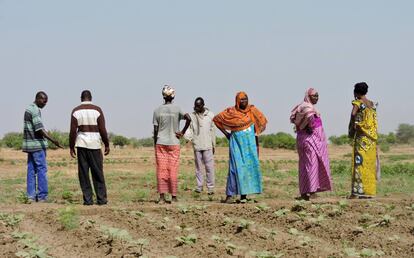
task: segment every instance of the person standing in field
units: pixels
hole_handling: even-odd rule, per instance
[[[308,200],[311,198],[315,198],[317,192],[330,191],[332,188],[332,184],[329,159],[328,154],[328,145],[319,111],[315,107],[319,99],[319,94],[315,89],[311,88],[305,92],[304,101],[292,110],[290,118],[291,123],[295,124],[295,127],[297,135],[297,147],[299,158],[299,188],[301,196],[299,199]]]
[[[180,140],[183,136],[190,125],[191,119],[189,115],[182,112],[181,108],[173,103],[175,96],[175,91],[170,85],[165,85],[162,90],[162,94],[164,99],[164,104],[155,109],[153,115],[154,137],[154,142],[156,163],[157,189],[160,196],[159,204],[163,204],[167,202],[165,196],[166,193],[170,193],[174,202],[178,201],[177,197],[178,179],[178,172],[180,156]],[[179,130],[180,120],[187,120],[184,127],[181,132]]]
[[[51,137],[46,131],[42,121],[41,113],[41,109],[45,107],[48,101],[48,97],[46,93],[40,90],[35,97],[35,101],[26,108],[24,115],[24,126],[22,151],[28,154],[27,167],[27,192],[28,202],[30,203],[34,201],[39,202],[46,202],[48,198],[48,185],[46,151],[48,144],[47,140],[51,141],[55,146],[62,148],[59,142]]]
[[[204,180],[202,169],[203,165],[205,167],[206,175],[206,182],[208,195],[213,195],[214,193],[215,180],[214,161],[214,157],[216,141],[215,132],[215,126],[213,121],[214,115],[205,105],[203,98],[197,97],[194,103],[194,112],[190,114],[191,120],[190,126],[185,135],[186,139],[192,142],[194,152],[195,164],[195,172],[197,184],[195,192],[199,193],[203,192]]]
[[[247,202],[247,194],[258,194],[262,193],[262,182],[259,159],[259,148],[258,135],[264,131],[267,123],[267,119],[259,109],[249,103],[247,94],[243,92],[239,92],[236,96],[235,106],[226,109],[214,117],[213,121],[217,127],[229,140],[229,170],[226,189],[226,199],[222,202],[227,203],[233,203],[232,199],[234,195],[241,195],[241,203]]]
[[[92,179],[98,205],[103,205],[107,204],[107,193],[104,176],[103,165],[103,158],[101,148],[102,141],[105,147],[104,156],[108,155],[110,151],[108,136],[105,124],[105,118],[101,108],[92,103],[92,93],[88,90],[84,90],[81,94],[81,104],[72,110],[71,118],[69,139],[70,147],[70,155],[78,160],[78,175],[81,188],[83,195],[83,205],[93,205],[93,195],[92,188],[89,176],[89,170],[91,170]]]
[[[368,90],[368,86],[365,82],[361,82],[354,85],[354,95],[355,99],[352,103],[353,107],[350,120],[349,129],[349,136],[352,140],[353,145],[352,180],[352,186],[350,198],[371,198],[376,196],[376,187],[377,179],[379,179],[379,162],[377,148],[377,141],[378,137],[377,130],[378,125],[377,118],[376,105],[366,97]]]

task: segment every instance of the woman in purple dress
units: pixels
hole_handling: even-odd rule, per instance
[[[318,92],[315,89],[311,88],[306,91],[304,101],[293,109],[290,118],[291,122],[295,124],[297,136],[297,147],[299,158],[299,181],[300,199],[307,200],[316,197],[316,192],[330,191],[332,188],[332,184],[327,147],[327,142],[319,112],[315,107],[319,98]]]

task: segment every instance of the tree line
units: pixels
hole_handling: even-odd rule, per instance
[[[383,152],[389,150],[390,146],[396,144],[414,144],[414,125],[406,124],[400,124],[395,133],[391,132],[387,134],[379,134],[378,144]],[[296,140],[294,136],[288,133],[283,132],[279,132],[274,134],[267,134],[259,136],[259,143],[263,148],[280,149],[288,149],[292,150],[296,148]],[[113,133],[109,133],[109,141],[116,147],[121,148],[125,146],[130,146],[134,148],[151,147],[153,146],[153,140],[151,137],[138,139],[139,138],[129,138],[121,135],[117,135]],[[23,134],[21,133],[11,132],[4,135],[4,136],[0,141],[0,146],[20,150],[22,146]],[[65,148],[69,148],[69,133],[56,130],[51,130],[50,134],[53,138],[57,139]],[[351,141],[346,134],[338,136],[332,136],[328,138],[332,145],[343,145],[350,144]],[[229,141],[224,137],[217,137],[216,144],[219,147],[228,147]],[[49,143],[49,147],[52,149],[57,149],[53,144]],[[185,145],[186,141],[182,138],[181,145]]]

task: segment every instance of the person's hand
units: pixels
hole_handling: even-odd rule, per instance
[[[177,138],[179,139],[183,137],[183,133],[181,132],[177,132],[175,133]]]
[[[70,154],[72,158],[76,158],[76,152],[74,148],[71,148],[70,150]]]
[[[54,141],[53,144],[57,147],[63,149],[63,147],[58,141]]]
[[[109,146],[105,146],[104,155],[107,156],[110,152],[110,147]]]

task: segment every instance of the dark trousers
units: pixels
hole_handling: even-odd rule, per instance
[[[89,176],[89,168],[91,171],[93,184],[98,204],[107,204],[107,194],[104,177],[103,170],[103,158],[102,153],[100,149],[89,149],[77,147],[78,167],[78,173],[80,184],[83,194],[84,204],[93,204],[93,194]]]

